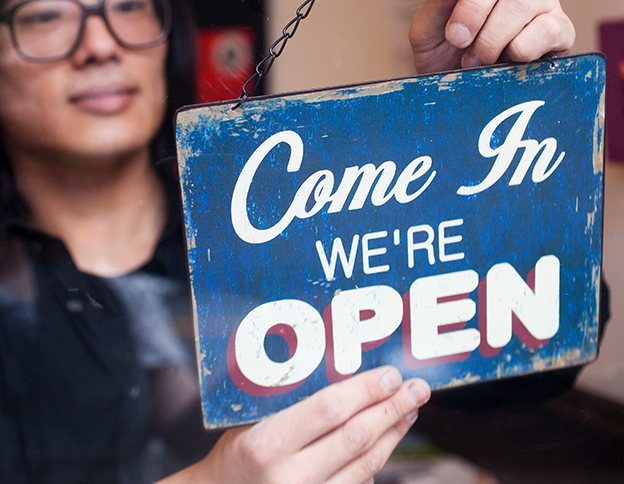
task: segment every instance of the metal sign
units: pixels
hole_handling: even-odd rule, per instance
[[[530,64],[464,71],[251,100],[233,112],[231,102],[186,108],[177,115],[178,154],[185,217],[204,416],[208,429],[249,423],[289,406],[327,385],[384,363],[397,366],[406,377],[421,376],[437,389],[580,364],[596,357],[599,287],[601,269],[605,60],[597,54]]]

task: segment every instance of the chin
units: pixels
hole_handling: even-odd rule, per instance
[[[74,133],[72,136],[74,143],[74,152],[82,154],[87,157],[102,158],[106,158],[125,157],[132,154],[149,148],[160,126],[152,126],[148,127],[137,122],[130,125],[119,123],[115,123],[113,127],[108,129],[82,130],[80,135]],[[79,144],[75,144],[78,139]]]

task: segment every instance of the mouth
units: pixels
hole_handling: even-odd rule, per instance
[[[124,110],[132,101],[135,96],[138,92],[137,88],[122,86],[110,86],[108,87],[96,87],[85,90],[69,97],[69,102],[74,105],[86,111],[98,114],[114,114]]]

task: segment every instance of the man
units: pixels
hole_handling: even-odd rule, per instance
[[[142,462],[150,428],[179,446],[203,447],[203,438],[191,438],[188,421],[197,422],[198,390],[173,341],[153,335],[166,333],[166,322],[151,317],[148,335],[143,330],[146,314],[169,312],[168,298],[184,283],[182,239],[170,171],[155,162],[173,154],[158,150],[171,136],[170,115],[179,86],[175,81],[184,52],[176,39],[186,30],[179,22],[180,2],[175,3],[172,33],[165,0],[107,0],[97,3],[69,0],[2,1],[0,40],[0,122],[3,224],[0,275],[0,475],[2,482],[140,482],[148,479],[148,465]],[[427,384],[419,379],[403,382],[395,368],[378,368],[328,388],[254,426],[226,432],[205,458],[170,478],[168,482],[276,482],[370,483],[430,396]],[[574,32],[556,1],[510,0],[430,0],[415,19],[411,37],[418,68],[424,71],[455,68],[495,61],[504,51],[511,60],[530,60],[548,52],[569,50]],[[545,24],[557,36],[539,36]]]
[[[352,385],[352,379],[324,390],[303,403],[307,408],[297,405],[269,418],[252,428],[230,431],[218,442],[216,447],[202,462],[178,475],[172,477],[166,483],[183,482],[184,478],[198,478],[202,482],[222,482],[220,476],[232,476],[230,463],[238,460],[236,449],[251,466],[240,467],[235,475],[236,482],[272,483],[277,482],[299,482],[299,477],[306,482],[322,483],[356,483],[373,482],[372,476],[379,470],[403,434],[404,428],[399,424],[379,436],[365,416],[374,414],[366,410],[349,408],[350,419],[342,419],[339,426],[323,427],[306,439],[293,434],[293,414],[303,412],[310,420],[323,419],[324,412],[314,407],[317,397],[339,391],[344,397],[344,405],[357,395],[355,386],[344,390],[342,385]],[[492,64],[502,57],[510,61],[525,62],[539,58],[545,54],[558,55],[567,53],[574,43],[575,33],[572,23],[562,10],[558,1],[507,0],[428,0],[415,17],[409,34],[418,73],[426,73]],[[350,455],[341,454],[339,465],[332,457],[336,444],[353,449],[353,436],[355,421],[363,426],[358,430],[369,437],[364,442],[356,438],[364,452],[354,452]]]

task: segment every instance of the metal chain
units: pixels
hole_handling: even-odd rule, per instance
[[[269,50],[269,54],[262,59],[255,69],[255,73],[246,81],[242,88],[242,93],[237,104],[231,109],[235,110],[241,106],[257,89],[262,79],[270,70],[276,58],[282,54],[289,39],[295,35],[301,21],[307,18],[316,0],[307,0],[300,5],[296,12],[296,17],[289,22],[284,28],[282,32],[282,36],[272,44]],[[248,87],[253,83],[251,89]]]

